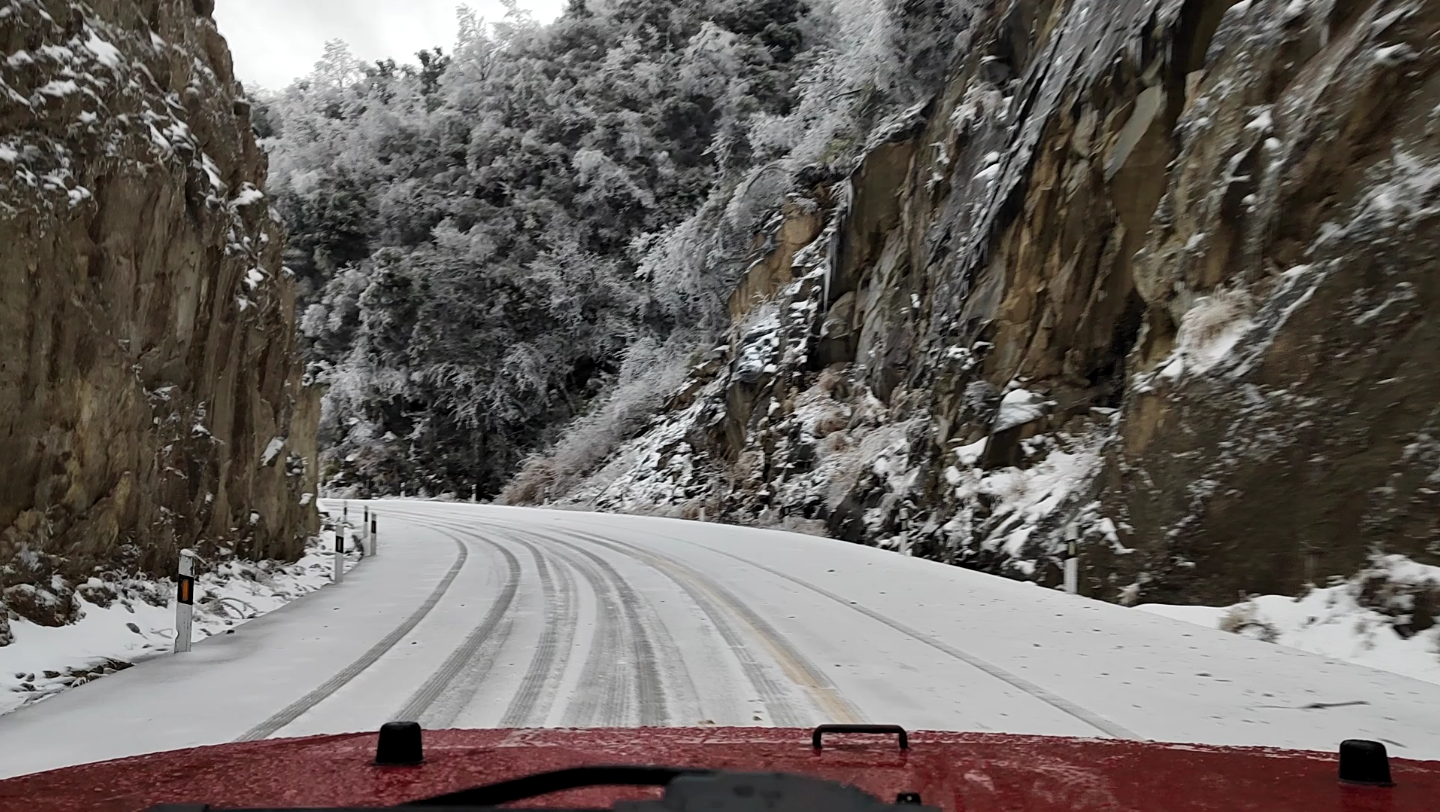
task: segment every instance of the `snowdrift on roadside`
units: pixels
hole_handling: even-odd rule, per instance
[[[1296,597],[1273,595],[1258,596],[1228,607],[1141,605],[1137,609],[1379,669],[1434,683],[1440,684],[1440,628],[1434,617],[1440,595],[1440,567],[1423,565],[1397,555],[1378,556],[1370,567],[1349,580]]]
[[[76,596],[82,607],[81,620],[69,625],[51,628],[13,617],[10,622],[15,641],[0,648],[0,715],[155,656],[172,651],[175,621],[174,586],[171,582],[134,579],[106,582],[94,577]],[[193,627],[196,641],[215,635],[276,609],[329,583],[333,569],[334,532],[328,531],[310,542],[303,556],[296,563],[233,561],[221,563],[198,577]],[[359,560],[350,552],[347,570]]]

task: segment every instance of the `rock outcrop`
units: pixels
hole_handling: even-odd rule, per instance
[[[612,509],[652,510],[745,523],[820,525],[833,536],[1056,585],[1068,537],[1081,547],[1083,592],[1113,600],[1232,603],[1238,593],[1288,593],[1360,570],[1376,552],[1440,563],[1440,100],[1440,4],[1395,0],[998,0],[979,16],[966,59],[941,92],[882,131],[844,184],[799,190],[731,309],[737,326],[717,359],[701,365],[655,425],[570,498]]]
[[[317,400],[303,383],[296,357],[294,285],[281,264],[283,233],[263,192],[268,164],[251,131],[250,110],[206,3],[195,0],[3,0],[0,4],[0,459],[0,587],[10,608],[43,623],[64,623],[75,611],[69,587],[104,568],[161,575],[173,571],[178,547],[272,559],[295,557],[319,522],[314,507]]]

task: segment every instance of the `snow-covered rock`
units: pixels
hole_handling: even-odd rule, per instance
[[[1143,604],[1137,609],[1239,634],[1440,684],[1440,629],[1433,614],[1440,605],[1440,567],[1420,564],[1400,555],[1381,556],[1358,575],[1331,586],[1310,589],[1298,596],[1260,595],[1227,607],[1185,606]]]

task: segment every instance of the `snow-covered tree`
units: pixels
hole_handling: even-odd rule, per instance
[[[501,19],[487,23],[462,6],[454,48],[421,51],[414,66],[357,61],[343,43],[331,43],[309,76],[257,105],[272,168],[271,190],[291,232],[286,262],[307,283],[302,321],[314,374],[330,382],[325,417],[328,473],[336,483],[373,489],[493,494],[524,457],[551,442],[617,375],[632,343],[659,347],[674,330],[718,325],[756,224],[787,190],[796,171],[818,160],[840,161],[876,116],[913,98],[916,72],[944,61],[963,0],[575,0],[555,23],[539,25],[512,2]]]

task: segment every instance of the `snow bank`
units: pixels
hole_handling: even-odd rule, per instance
[[[1262,595],[1228,607],[1182,606],[1148,604],[1135,607],[1150,613],[1239,634],[1434,683],[1440,684],[1440,625],[1426,625],[1434,620],[1415,616],[1416,602],[1440,594],[1440,567],[1421,565],[1400,555],[1378,557],[1369,568],[1349,580],[1296,597]]]
[[[0,648],[0,715],[142,661],[172,651],[175,614],[172,582],[147,580],[105,581],[93,577],[76,592],[82,608],[80,620],[68,626],[48,627],[12,617],[10,622],[14,642]],[[194,610],[194,635],[197,640],[219,634],[284,605],[329,583],[333,567],[334,532],[327,531],[309,544],[303,557],[294,563],[227,561],[198,577]],[[359,561],[351,552],[347,569]]]

